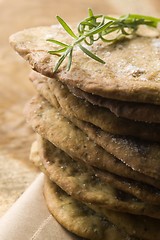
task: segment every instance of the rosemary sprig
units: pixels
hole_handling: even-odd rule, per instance
[[[116,19],[116,18],[106,16],[102,15],[94,15],[91,9],[89,9],[89,17],[85,19],[79,23],[77,28],[78,32],[78,36],[76,36],[72,30],[63,19],[58,16],[57,15],[57,19],[62,26],[65,30],[74,40],[69,45],[56,40],[51,39],[47,39],[47,41],[54,43],[62,47],[58,50],[52,51],[48,51],[48,53],[59,56],[60,57],[53,71],[56,72],[59,67],[67,56],[69,56],[68,59],[67,71],[69,71],[71,66],[74,46],[76,45],[87,55],[91,58],[103,64],[106,64],[103,60],[90,51],[81,44],[83,42],[88,45],[92,45],[96,41],[100,39],[104,42],[113,42],[122,35],[131,35],[135,33],[140,25],[146,25],[151,27],[156,28],[158,23],[160,19],[148,16],[131,14],[124,15]],[[116,37],[112,39],[106,38],[106,36],[116,31]]]

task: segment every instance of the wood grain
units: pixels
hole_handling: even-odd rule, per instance
[[[104,0],[100,1],[96,0],[82,0],[78,1],[72,0],[58,0],[60,1],[52,0],[0,0],[0,7],[1,11],[0,18],[0,81],[1,88],[0,89],[0,194],[0,217],[24,191],[38,174],[38,171],[29,163],[28,158],[31,144],[35,137],[33,131],[26,125],[23,115],[23,109],[24,105],[34,93],[34,89],[28,79],[30,68],[20,57],[16,55],[10,47],[8,41],[8,37],[15,32],[30,27],[41,25],[50,25],[56,23],[55,15],[60,15],[68,22],[76,22],[86,17],[88,7],[92,8],[95,13],[114,14],[123,14],[128,12],[146,14],[157,16],[160,9],[159,0],[129,0]]]

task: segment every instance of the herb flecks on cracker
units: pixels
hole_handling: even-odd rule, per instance
[[[123,35],[133,35],[138,29],[140,25],[146,25],[151,27],[156,28],[158,23],[160,19],[148,16],[132,14],[123,15],[118,18],[109,17],[104,15],[94,15],[91,9],[89,9],[89,17],[85,19],[79,23],[77,28],[79,36],[76,36],[72,30],[67,24],[61,17],[57,16],[57,19],[62,26],[69,35],[74,38],[74,41],[69,45],[56,40],[50,39],[46,40],[55,43],[62,47],[58,50],[49,51],[47,52],[51,54],[60,56],[60,57],[53,71],[56,72],[59,67],[67,56],[69,55],[69,58],[67,66],[67,71],[69,71],[71,66],[72,60],[73,50],[76,45],[87,55],[91,58],[105,65],[105,61],[104,61],[86,48],[80,43],[85,42],[85,44],[90,46],[96,41],[100,39],[104,42],[113,42]],[[112,38],[105,38],[109,35],[114,32],[117,34]]]

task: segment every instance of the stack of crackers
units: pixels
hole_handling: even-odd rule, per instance
[[[34,71],[30,74],[30,79],[37,91],[37,95],[25,106],[25,115],[28,122],[37,134],[37,141],[33,143],[31,151],[31,160],[47,175],[44,187],[44,195],[49,209],[58,222],[70,231],[81,237],[94,240],[129,240],[137,239],[160,240],[160,123],[160,37],[158,32],[154,33],[148,29],[138,34],[111,44],[97,42],[90,47],[91,51],[101,57],[106,62],[105,66],[87,57],[78,47],[74,50],[72,65],[70,71],[66,71],[67,58],[56,72],[52,72],[59,56],[48,54],[49,50],[57,49],[57,45],[46,41],[47,38],[55,39],[69,44],[72,40],[61,27],[56,26],[27,29],[11,36],[10,43],[17,52],[28,61]]]

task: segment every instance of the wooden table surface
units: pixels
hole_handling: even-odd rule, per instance
[[[25,104],[34,94],[34,90],[31,84],[28,80],[28,75],[30,71],[30,67],[10,48],[8,41],[8,36],[17,31],[30,27],[42,25],[51,25],[56,23],[55,15],[59,15],[68,22],[74,22],[79,21],[88,16],[88,8],[91,7],[95,14],[103,13],[104,14],[115,14],[120,15],[128,13],[134,13],[150,15],[160,17],[160,0],[78,0],[21,0],[0,0],[0,87],[0,170],[0,216],[2,216],[6,211],[26,189],[39,173],[28,160],[31,143],[35,139],[35,135],[32,130],[25,122],[23,115],[23,108]]]

